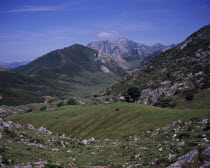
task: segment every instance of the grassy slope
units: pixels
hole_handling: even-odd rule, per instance
[[[53,96],[85,96],[95,94],[104,89],[119,78],[119,76],[126,74],[126,71],[114,64],[110,64],[108,68],[110,68],[113,70],[113,74],[104,73],[104,72],[100,70],[100,66],[95,60],[95,56],[97,53],[97,51],[90,49],[81,45],[73,45],[73,46],[58,50],[53,51],[33,61],[26,65],[11,69],[11,72],[15,72],[17,73],[0,72],[0,95],[3,95],[3,101],[0,100],[0,105],[19,105],[44,101],[39,98],[42,96],[48,95]]]
[[[186,120],[190,119],[194,117],[205,117],[209,111],[206,109],[193,110],[157,108],[157,107],[139,104],[125,103],[118,103],[116,104],[102,105],[68,106],[59,108],[57,111],[45,112],[35,112],[19,115],[14,115],[7,117],[7,120],[12,120],[21,123],[29,123],[37,127],[43,126],[44,127],[55,132],[62,133],[70,134],[74,136],[79,137],[87,138],[92,136],[98,138],[120,138],[120,137],[139,132],[140,130],[144,130],[155,129],[168,124],[175,120]],[[59,119],[54,119],[55,114],[59,116]],[[119,107],[119,111],[114,110]]]
[[[39,80],[35,80],[31,78],[21,75],[13,73],[5,72],[0,72],[0,95],[4,96],[2,100],[0,100],[0,105],[6,104],[7,105],[12,105],[27,104],[32,102],[39,103],[37,102],[42,102],[45,100],[41,98],[41,96],[46,94],[47,95],[51,93],[49,92],[48,92]]]
[[[199,90],[198,92],[194,94],[194,97],[192,101],[184,101],[184,97],[180,96],[172,96],[172,102],[175,102],[177,104],[176,107],[176,108],[185,109],[199,109],[203,108],[204,110],[204,108],[208,109],[210,106],[210,91],[204,90]]]

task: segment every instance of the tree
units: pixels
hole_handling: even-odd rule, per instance
[[[141,93],[139,89],[140,88],[130,87],[127,91],[127,93],[133,100],[134,101],[138,98],[140,97]]]
[[[76,105],[77,103],[75,99],[71,98],[69,99],[68,100],[66,104],[69,105]]]

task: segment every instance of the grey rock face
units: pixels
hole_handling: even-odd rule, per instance
[[[202,168],[209,168],[210,166],[210,162],[206,161],[205,161],[203,165],[199,167]]]
[[[122,57],[124,57],[131,56],[135,49],[135,53],[139,54],[140,55],[148,55],[156,53],[154,52],[159,52],[166,48],[170,47],[169,46],[165,46],[159,43],[152,46],[149,46],[132,41],[127,39],[123,37],[122,37],[117,40],[112,42],[112,41],[107,40],[95,42],[92,42],[87,45],[87,47],[92,48],[97,50],[101,50],[107,53],[109,53],[113,55],[118,55]]]
[[[194,150],[190,152],[183,156],[179,157],[177,162],[174,163],[167,167],[168,168],[182,168],[183,164],[187,162],[192,163],[194,162],[193,159],[195,156],[196,154],[197,156],[198,152],[197,150]]]
[[[123,69],[129,69],[129,65],[123,58],[118,55],[114,55],[116,56],[109,54],[111,53],[105,53],[104,51],[100,50],[99,50],[97,54],[95,56],[95,62],[100,65],[104,65],[103,66],[110,70],[110,72],[113,72],[113,68],[112,66],[114,65],[122,68]],[[105,73],[107,73],[106,71]]]
[[[156,44],[152,46],[149,46],[132,41],[127,39],[123,37],[122,37],[117,40],[112,42],[112,41],[107,40],[95,42],[92,42],[87,45],[87,47],[105,52],[106,53],[108,53],[116,57],[121,57],[130,65],[130,69],[134,69],[138,68],[143,65],[146,61],[147,60],[148,61],[147,57],[148,57],[164,50],[166,50],[166,48],[170,48],[170,46],[165,46],[161,44]]]

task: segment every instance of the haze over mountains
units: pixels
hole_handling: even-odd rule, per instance
[[[24,65],[30,62],[31,61],[24,61],[20,62],[12,62],[8,63],[4,62],[0,62],[0,65],[4,65],[10,68],[13,68]]]
[[[122,37],[117,40],[112,42],[112,41],[107,40],[101,41],[92,42],[87,45],[87,47],[102,51],[117,56],[121,56],[130,66],[130,68],[131,70],[142,67],[145,62],[152,58],[156,54],[172,47],[174,44],[167,46],[163,45],[159,43],[149,46],[143,44],[137,43],[133,41],[129,40],[124,37]]]

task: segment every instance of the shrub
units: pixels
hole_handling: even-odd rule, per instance
[[[210,123],[204,127],[203,130],[203,131],[207,131],[210,130]]]
[[[105,101],[110,101],[110,99],[111,98],[107,97],[106,96]]]
[[[189,94],[184,98],[188,101],[194,100],[192,99],[194,98],[193,94]]]
[[[26,109],[28,110],[25,112],[29,113],[27,112],[32,112],[34,110],[30,109]]]
[[[188,137],[190,137],[190,134],[186,132],[181,132],[183,133],[179,133],[177,136],[178,139],[182,139]]]
[[[41,111],[46,111],[47,107],[45,106],[43,106],[38,109]]]
[[[71,98],[69,99],[68,100],[66,104],[69,105],[76,105],[77,103],[75,99]]]
[[[57,107],[65,106],[65,105],[64,101],[60,101],[57,105]]]

